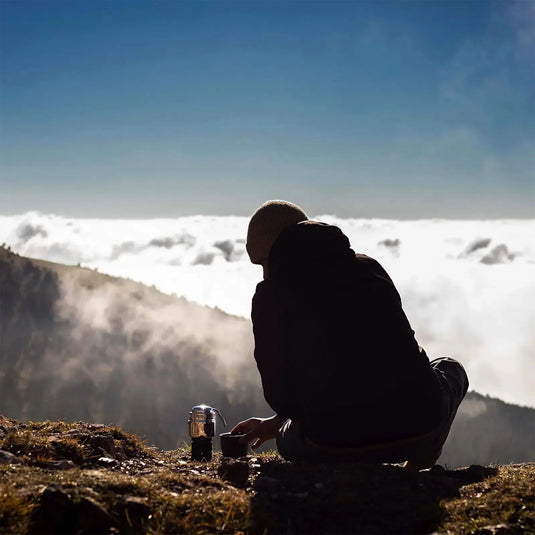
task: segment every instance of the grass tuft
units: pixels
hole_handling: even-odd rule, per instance
[[[2,533],[11,534],[27,533],[29,526],[31,515],[35,507],[30,498],[26,496],[22,496],[16,487],[15,483],[10,482],[0,484],[0,526],[2,526]]]

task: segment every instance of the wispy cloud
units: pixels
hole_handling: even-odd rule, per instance
[[[474,119],[483,122],[491,122],[499,117],[503,121],[507,121],[507,114],[513,121],[518,115],[511,112],[526,106],[534,92],[535,72],[535,30],[534,3],[529,1],[506,3],[494,3],[495,9],[490,17],[485,30],[460,42],[456,52],[441,70],[440,96],[455,105],[459,118]]]
[[[505,4],[506,14],[510,23],[516,34],[516,36],[520,60],[527,60],[533,62],[535,61],[535,3],[531,0],[515,0]]]

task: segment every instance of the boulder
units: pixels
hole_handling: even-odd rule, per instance
[[[11,453],[7,451],[1,450],[0,451],[0,465],[17,464],[23,464],[24,462],[22,459]]]
[[[237,460],[228,457],[224,457],[218,469],[218,475],[224,480],[232,484],[243,488],[247,483],[249,475],[249,466],[247,461]]]

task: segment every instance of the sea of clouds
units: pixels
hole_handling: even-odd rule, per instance
[[[431,358],[450,354],[466,366],[472,389],[515,403],[535,408],[535,220],[490,220],[482,221],[345,219],[324,215],[314,219],[337,225],[347,234],[354,249],[377,259],[391,275],[402,297],[405,310],[419,341]],[[197,216],[169,219],[132,220],[74,219],[33,212],[14,216],[0,216],[0,240],[21,255],[68,264],[80,264],[113,275],[127,277],[206,305],[222,309],[232,314],[248,317],[255,286],[261,277],[261,268],[250,264],[245,249],[245,238],[248,219],[244,217]]]

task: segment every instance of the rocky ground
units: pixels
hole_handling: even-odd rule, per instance
[[[413,473],[394,465],[374,466],[354,463],[311,465],[285,462],[274,453],[251,456],[237,460],[225,459],[216,451],[211,462],[192,462],[187,448],[161,452],[117,428],[94,424],[54,422],[23,423],[0,416],[0,525],[4,534],[35,533],[150,533],[245,533],[256,534],[287,533],[466,533],[482,535],[517,533],[535,533],[535,463],[500,466],[475,466],[449,471],[437,465],[432,470]]]

